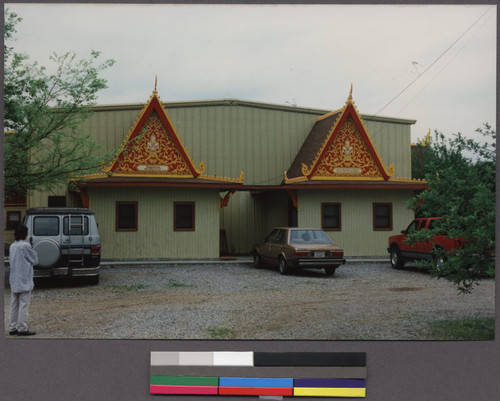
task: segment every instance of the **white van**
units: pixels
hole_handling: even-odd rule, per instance
[[[56,276],[87,277],[93,285],[98,283],[101,257],[101,245],[97,222],[94,213],[88,209],[78,208],[33,208],[27,210],[23,223],[28,227],[28,239],[37,253],[39,264],[34,267],[34,277],[52,277]]]

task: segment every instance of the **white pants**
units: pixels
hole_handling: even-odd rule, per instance
[[[9,319],[9,332],[12,331],[17,330],[21,332],[28,330],[27,322],[31,296],[31,291],[27,291],[29,292],[12,293],[11,297],[11,301]]]

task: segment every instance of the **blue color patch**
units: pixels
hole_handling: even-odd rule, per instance
[[[340,379],[320,378],[316,379],[310,378],[303,379],[294,379],[294,387],[317,388],[366,388],[366,381],[363,379]]]
[[[281,387],[284,388],[288,387],[293,388],[293,378],[249,378],[227,377],[219,377],[219,386],[222,387],[273,387],[277,388]]]

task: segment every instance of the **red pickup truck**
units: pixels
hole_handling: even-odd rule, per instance
[[[411,234],[417,231],[433,228],[433,226],[437,220],[442,219],[439,217],[432,217],[430,218],[418,218],[413,220],[409,226],[398,235],[390,236],[388,251],[390,255],[390,260],[392,267],[398,269],[403,268],[406,261],[426,259],[432,259],[435,255],[433,251],[438,248],[443,249],[446,253],[463,245],[461,239],[449,238],[445,235],[434,235],[430,241],[419,241],[411,245],[405,242],[410,233]],[[436,263],[440,263],[443,260],[436,260]]]

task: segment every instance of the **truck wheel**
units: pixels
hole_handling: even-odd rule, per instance
[[[399,248],[397,246],[393,246],[391,249],[390,254],[390,258],[391,266],[395,269],[400,269],[404,268],[405,263],[401,256]]]
[[[446,260],[446,256],[444,253],[444,249],[440,247],[436,247],[433,252],[433,256],[432,258],[433,262],[436,267],[440,267],[445,261]]]

